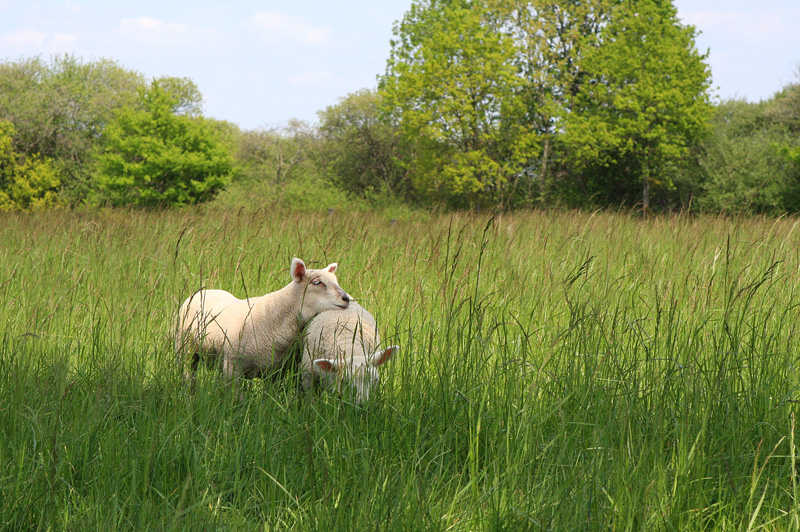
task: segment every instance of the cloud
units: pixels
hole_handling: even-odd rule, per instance
[[[329,79],[331,76],[330,72],[318,71],[304,73],[298,76],[292,77],[287,80],[290,85],[309,85],[316,84],[322,81]]]
[[[736,39],[752,42],[759,42],[766,41],[772,43],[781,36],[794,36],[796,32],[795,22],[800,18],[800,10],[794,9],[750,10],[720,9],[718,10],[691,10],[681,13],[681,18],[686,22],[693,25],[705,33],[718,32]]]
[[[4,49],[10,55],[18,54],[25,55],[33,55],[53,53],[71,53],[74,49],[80,35],[73,33],[58,33],[52,34],[35,30],[18,30],[13,32],[0,36],[0,48]]]
[[[41,49],[48,40],[47,34],[43,32],[34,30],[19,30],[0,36],[0,46],[12,48],[25,48],[32,47]]]
[[[141,16],[136,18],[123,19],[120,23],[118,31],[122,36],[131,38],[141,44],[152,46],[186,45],[194,42],[194,36],[189,27],[182,24],[170,23],[148,16]]]
[[[289,40],[311,46],[325,43],[330,32],[330,28],[326,26],[313,26],[300,18],[282,12],[260,12],[249,18],[245,23],[245,27],[261,32],[260,39],[269,42],[281,42]]]
[[[78,34],[63,33],[53,34],[51,39],[50,44],[57,49],[72,49],[75,45],[78,40]]]

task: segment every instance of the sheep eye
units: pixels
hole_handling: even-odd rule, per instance
[[[312,284],[316,286],[323,284],[319,279],[315,279],[311,281]]]

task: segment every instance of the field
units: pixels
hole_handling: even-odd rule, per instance
[[[497,216],[437,215],[395,223],[367,214],[300,215],[287,212],[201,210],[165,212],[107,211],[1,215],[0,230],[0,530],[442,530],[462,531],[719,530],[800,530],[796,416],[800,392],[800,230],[797,219],[734,219],[678,216],[643,219],[619,213],[534,212]],[[385,344],[398,343],[402,350],[384,370],[380,394],[360,408],[331,393],[301,394],[291,366],[283,377],[248,383],[240,401],[213,371],[202,370],[195,394],[185,390],[169,338],[180,301],[201,286],[223,288],[240,296],[264,294],[288,284],[290,258],[301,257],[312,267],[339,262],[339,283],[377,317]]]

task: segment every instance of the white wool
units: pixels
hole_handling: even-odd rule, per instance
[[[301,259],[293,259],[290,271],[293,281],[280,290],[258,297],[240,299],[223,290],[201,290],[185,300],[180,309],[174,347],[187,363],[185,378],[191,380],[201,359],[205,358],[208,365],[218,365],[226,379],[231,380],[240,377],[251,378],[275,371],[281,366],[286,350],[296,339],[307,322],[322,311],[340,311],[350,305],[350,297],[340,288],[334,272],[338,266],[334,263],[321,270],[307,270]]]
[[[330,387],[336,387],[341,391],[345,383],[354,389],[356,404],[368,398],[371,390],[378,385],[380,378],[376,368],[389,360],[397,350],[397,346],[392,346],[382,351],[378,349],[380,338],[374,317],[356,302],[352,301],[346,310],[322,312],[310,322],[304,335],[304,345],[302,362],[303,386],[308,390],[316,380]]]

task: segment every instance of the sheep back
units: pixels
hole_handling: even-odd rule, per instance
[[[375,318],[355,301],[351,301],[349,308],[344,310],[322,312],[312,320],[307,327],[304,335],[305,339],[303,351],[302,368],[305,377],[304,384],[309,385],[307,378],[314,378],[317,374],[313,363],[314,359],[321,358],[339,359],[343,362],[357,358],[362,359],[372,354],[380,343],[380,339]]]

